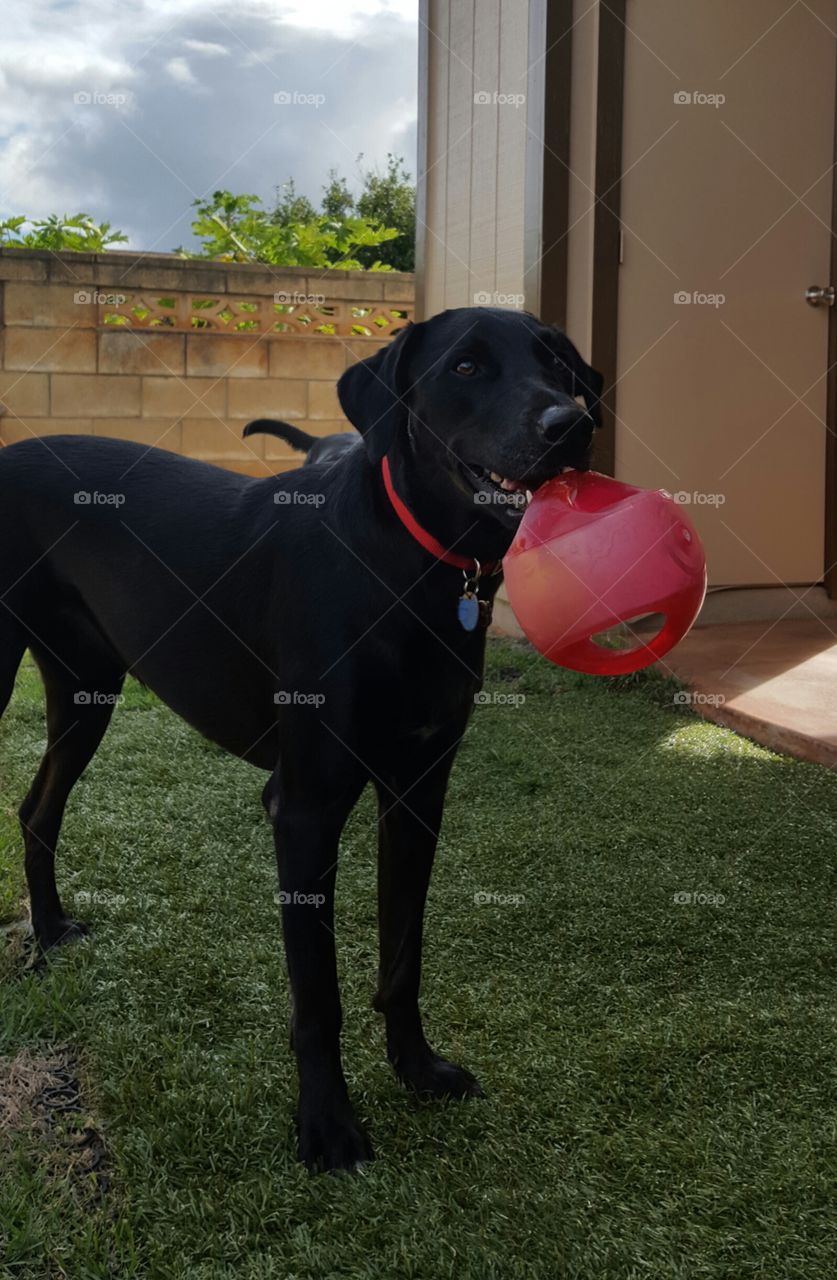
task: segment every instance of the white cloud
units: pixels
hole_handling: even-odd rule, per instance
[[[193,39],[184,39],[182,42],[184,46],[191,51],[208,57],[229,56],[230,52],[228,48],[221,44]]]
[[[181,57],[177,57],[168,61],[165,68],[172,79],[176,82],[182,84],[195,84],[196,80],[187,61]]]
[[[391,17],[416,24],[418,17],[418,0],[318,0],[314,3],[309,0],[283,0],[275,7],[282,22],[308,30],[326,32],[345,37],[355,37],[369,25],[369,19]]]

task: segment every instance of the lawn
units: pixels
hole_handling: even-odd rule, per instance
[[[369,1006],[375,975],[374,816],[366,795],[342,839],[338,932],[347,1079],[378,1154],[363,1176],[310,1178],[292,1157],[293,1076],[270,833],[258,800],[263,775],[204,742],[135,684],[69,804],[58,867],[65,904],[93,924],[89,939],[60,953],[43,974],[26,970],[13,932],[0,955],[0,1062],[19,1093],[0,1133],[0,1276],[26,1280],[44,1277],[265,1280],[604,1280],[823,1280],[834,1271],[834,876],[837,776],[770,753],[675,706],[672,686],[655,678],[615,684],[560,672],[519,645],[493,644],[486,689],[455,769],[428,910],[424,1004],[431,1040],[480,1075],[486,1098],[465,1104],[419,1103],[398,1086],[385,1060],[381,1022]],[[0,920],[21,916],[24,876],[15,813],[45,742],[39,680],[27,666],[0,730]],[[50,1095],[38,1084],[59,1062],[65,1087]]]

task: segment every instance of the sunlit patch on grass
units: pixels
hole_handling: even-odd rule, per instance
[[[739,759],[769,762],[776,759],[774,754],[764,747],[723,728],[694,716],[685,724],[679,726],[658,742],[657,749],[661,751],[676,751],[710,760],[715,760],[727,758],[732,761]]]

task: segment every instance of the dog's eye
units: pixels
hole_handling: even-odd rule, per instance
[[[477,366],[474,360],[468,359],[464,359],[457,361],[452,370],[459,375],[465,377],[471,377],[477,373]]]

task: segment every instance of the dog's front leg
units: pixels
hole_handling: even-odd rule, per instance
[[[363,785],[362,777],[337,787],[334,772],[328,777],[306,773],[303,783],[298,774],[294,783],[279,768],[273,821],[279,876],[284,939],[292,1001],[292,1041],[300,1077],[297,1122],[299,1155],[312,1172],[356,1168],[372,1156],[371,1147],[354,1114],[343,1073],[340,1052],[341,1009],[337,978],[334,927],[334,896],[339,838],[344,822]]]
[[[479,1083],[469,1072],[437,1055],[425,1039],[419,1006],[424,906],[437,844],[448,777],[458,741],[454,738],[450,745],[438,749],[439,756],[423,775],[415,754],[408,768],[388,777],[386,786],[379,785],[379,846],[378,877],[380,957],[378,987],[373,1006],[385,1015],[388,1055],[400,1079],[420,1093],[431,1096],[462,1098],[481,1094]]]

